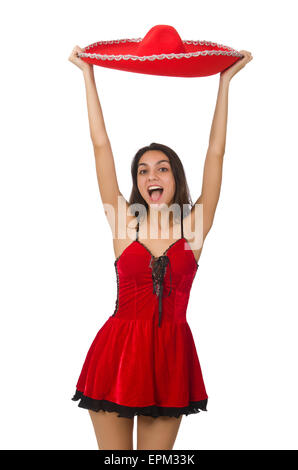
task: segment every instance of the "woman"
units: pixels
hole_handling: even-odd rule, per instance
[[[186,320],[186,311],[190,289],[197,270],[204,241],[212,225],[220,192],[226,135],[229,85],[231,78],[253,58],[249,52],[241,51],[244,57],[220,74],[218,95],[204,168],[201,195],[193,205],[190,197],[183,167],[179,158],[173,150],[163,144],[152,144],[139,150],[135,156],[131,167],[133,187],[129,202],[124,198],[119,190],[111,146],[106,130],[95,83],[93,67],[76,56],[82,49],[76,45],[68,59],[82,70],[85,82],[90,132],[94,150],[97,175],[100,192],[109,224],[112,228],[117,282],[117,296],[115,310],[97,334],[87,354],[78,382],[73,400],[80,400],[79,406],[88,409],[93,425],[99,449],[133,449],[133,436],[134,416],[138,416],[137,449],[172,449],[174,444],[183,415],[205,411],[208,399],[198,358],[191,331]],[[164,227],[165,216],[171,233],[170,238]],[[124,224],[118,216],[122,207],[124,211]],[[200,222],[196,208],[203,207]],[[184,217],[184,208],[190,205],[191,209]],[[122,239],[113,235],[124,230]],[[148,236],[154,232],[156,237]]]

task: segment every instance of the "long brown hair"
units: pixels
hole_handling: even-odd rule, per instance
[[[129,205],[136,204],[141,204],[146,207],[147,212],[149,208],[147,203],[141,195],[137,185],[137,176],[139,160],[146,151],[155,150],[161,151],[168,157],[175,181],[175,186],[176,186],[173,203],[180,206],[181,213],[183,213],[183,205],[188,207],[185,211],[187,216],[193,205],[186,178],[184,168],[180,159],[174,150],[165,145],[157,143],[152,143],[148,146],[146,146],[138,150],[133,159],[131,165],[131,172],[133,185],[129,201]],[[137,216],[139,220],[143,215],[136,211],[138,214]]]

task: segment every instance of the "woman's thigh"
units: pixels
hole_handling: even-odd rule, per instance
[[[109,412],[101,410],[97,412],[88,410],[90,415],[96,436],[99,450],[133,450],[133,434],[134,418],[128,418],[118,417],[118,412]]]
[[[146,449],[154,450],[156,449],[160,450],[165,449],[170,450],[172,449],[176,439],[183,415],[180,415],[179,418],[161,416],[163,417],[154,418],[147,416],[138,415],[137,420],[137,450]]]

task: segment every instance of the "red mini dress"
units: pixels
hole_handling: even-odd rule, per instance
[[[118,417],[133,418],[136,414],[154,417],[169,416],[178,418],[182,414],[187,415],[206,410],[208,398],[192,333],[186,318],[186,314],[191,287],[199,265],[196,261],[193,252],[183,234],[183,220],[181,215],[181,238],[172,243],[160,257],[154,257],[146,246],[138,240],[139,222],[137,227],[136,238],[114,262],[117,281],[117,296],[115,310],[98,332],[91,345],[84,362],[72,400],[79,401],[79,407],[95,411],[103,410],[118,413]]]

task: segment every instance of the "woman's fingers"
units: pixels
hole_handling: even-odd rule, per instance
[[[253,56],[252,56],[251,52],[244,50],[240,50],[242,51],[238,51],[245,56],[244,57],[242,60],[246,60],[247,61],[252,60]]]
[[[81,52],[82,50],[79,46],[75,46],[72,51],[69,57],[69,60],[73,62],[77,59],[80,60],[80,58],[78,56],[78,52]]]
[[[68,60],[73,63],[77,66],[82,70],[85,70],[91,67],[93,67],[92,66],[83,60],[79,57],[78,58],[78,53],[80,52],[84,52],[84,50],[80,47],[77,45],[73,48]]]
[[[71,56],[78,56],[76,55],[80,52],[83,52],[83,49],[78,46],[75,46],[72,51],[71,54]]]

